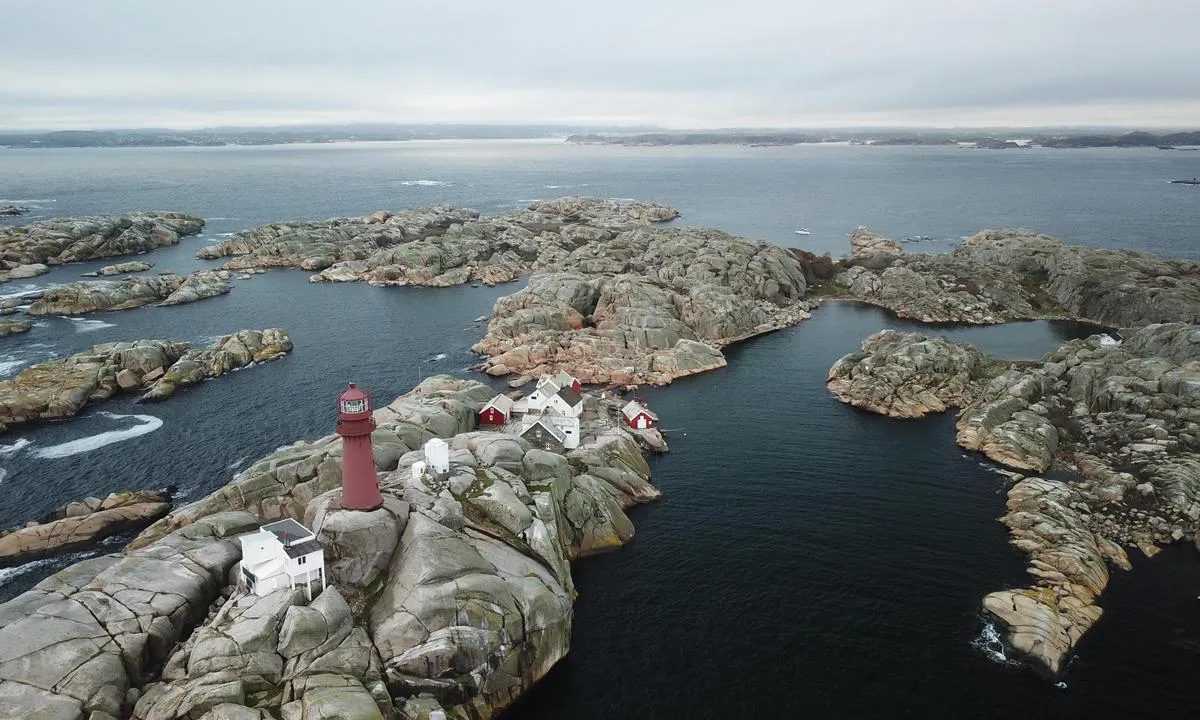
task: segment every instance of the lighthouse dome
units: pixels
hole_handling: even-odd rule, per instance
[[[369,411],[369,398],[368,394],[358,387],[355,383],[351,382],[348,388],[339,396],[338,401],[339,411],[344,414],[357,414],[364,413]]]

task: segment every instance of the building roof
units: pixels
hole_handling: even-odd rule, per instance
[[[272,533],[285,547],[290,543],[297,543],[315,537],[313,533],[295,520],[288,518],[261,527],[262,530]]]
[[[542,390],[547,395],[553,394],[559,390],[561,386],[552,375],[543,375],[539,380],[536,386],[536,390]],[[553,388],[552,390],[548,388]]]
[[[560,370],[553,375],[554,380],[562,387],[569,386],[579,381],[575,377],[563,370]]]
[[[289,546],[285,546],[285,551],[289,558],[296,558],[305,555],[321,551],[323,547],[315,537],[298,543],[294,543]]]
[[[350,401],[368,399],[368,394],[358,387],[354,382],[350,382],[347,390],[342,393],[339,397],[339,401]]]
[[[567,384],[559,390],[556,394],[566,402],[569,407],[574,407],[582,401],[582,396]]]
[[[529,432],[535,427],[540,426],[547,430],[557,441],[561,443],[565,441],[566,437],[566,433],[553,422],[543,417],[540,417],[521,431],[522,436]]]
[[[624,416],[629,420],[636,418],[640,414],[645,414],[653,419],[653,417],[647,408],[635,400],[633,400],[626,404],[621,411]]]
[[[507,415],[512,409],[514,400],[508,396],[503,394],[497,394],[484,406],[484,410],[490,408],[494,408]]]

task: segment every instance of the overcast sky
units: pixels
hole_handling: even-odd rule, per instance
[[[672,127],[903,125],[1032,125],[1079,124],[1200,126],[1200,0],[602,0],[586,4],[567,0],[207,0],[0,0],[0,128],[198,127],[225,124],[400,122],[655,124]]]

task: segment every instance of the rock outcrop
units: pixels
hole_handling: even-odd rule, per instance
[[[261,331],[245,330],[221,337],[208,347],[196,350],[189,350],[152,382],[141,397],[142,401],[164,400],[178,389],[207,379],[221,376],[233,370],[280,358],[294,348],[286,330],[274,328]]]
[[[586,394],[579,448],[564,455],[537,449],[513,433],[474,430],[477,413],[495,392],[483,384],[438,375],[376,412],[378,427],[372,437],[385,505],[367,513],[340,509],[340,439],[335,436],[286,448],[250,467],[219,492],[179,509],[143,533],[129,548],[149,548],[207,518],[239,507],[265,520],[288,516],[308,522],[325,543],[328,573],[341,593],[326,602],[328,590],[308,607],[291,595],[228,603],[169,661],[161,683],[146,689],[134,717],[184,717],[199,704],[318,719],[324,702],[342,717],[390,717],[386,697],[404,714],[446,708],[448,716],[493,717],[547,672],[568,651],[575,591],[569,568],[572,558],[621,546],[634,535],[625,507],[658,497],[637,442],[614,422],[609,400]],[[424,442],[435,436],[450,440],[450,471],[442,475],[412,472]],[[240,630],[237,625],[255,617],[273,618]]]
[[[395,718],[392,703],[381,677],[379,657],[365,631],[355,626],[351,608],[336,588],[328,588],[307,605],[302,590],[280,590],[264,597],[240,595],[221,603],[207,622],[173,653],[167,662],[160,681],[148,685],[135,706],[133,716],[136,720],[186,720],[203,716],[212,711],[224,713],[218,717],[282,717],[303,720],[347,720]]]
[[[13,275],[24,265],[53,265],[140,253],[176,243],[180,237],[199,233],[205,222],[200,218],[176,212],[147,212],[74,218],[59,218],[42,221],[19,227],[0,228],[0,282],[15,277],[27,277],[31,275]]]
[[[483,219],[476,212],[438,204],[395,213],[380,210],[367,216],[298,223],[277,223],[244,230],[221,242],[201,249],[197,255],[207,259],[235,256],[224,265],[229,270],[270,267],[289,267],[319,271],[313,281],[345,281],[364,280],[377,285],[424,285],[442,287],[476,281],[488,284],[510,281],[530,270],[539,257],[552,248],[564,253],[590,237],[610,236],[620,229],[673,219],[679,213],[665,206],[638,202],[621,202],[592,198],[564,198],[532,204],[528,210]]]
[[[12,425],[74,416],[88,403],[106,399],[119,392],[144,391],[143,400],[162,400],[179,388],[253,363],[275,359],[291,349],[292,344],[285,330],[268,329],[261,331],[247,330],[223,337],[207,348],[190,352],[188,343],[163,340],[105,343],[69,357],[30,366],[14,377],[0,381],[0,432]]]
[[[1069,471],[1076,479],[1024,478],[1009,491],[1007,523],[1015,546],[1031,554],[1032,587],[997,592],[986,597],[985,608],[1006,624],[1010,643],[1051,674],[1057,674],[1078,640],[1102,614],[1096,602],[1108,582],[1107,562],[1128,570],[1130,565],[1124,547],[1136,547],[1147,557],[1157,552],[1159,544],[1193,541],[1200,530],[1200,326],[1171,322],[1126,331],[1122,342],[1103,335],[1071,341],[1036,364],[1018,364],[989,379],[975,376],[961,392],[962,373],[919,373],[872,357],[839,361],[850,392],[872,400],[860,406],[888,414],[897,403],[887,392],[907,381],[906,399],[949,387],[960,399],[975,398],[958,414],[956,442],[1010,468],[1040,472],[1052,469]],[[912,365],[905,343],[920,345],[919,336],[881,333],[868,341],[884,361],[902,357]],[[884,368],[859,369],[867,361]],[[961,346],[958,351],[970,354],[975,350]]]
[[[140,384],[142,378],[165,369],[181,357],[187,348],[187,344],[163,340],[142,340],[134,342],[105,343],[64,359],[41,363],[26,368],[15,377],[0,381],[0,428],[16,424],[69,417],[76,414],[88,403],[109,398],[123,389],[117,376],[132,377]]]
[[[151,491],[111,493],[107,498],[89,498],[68,504],[36,522],[8,531],[0,532],[0,564],[18,564],[37,557],[82,547],[113,534],[146,525],[166,514],[170,506],[168,499],[159,493]]]
[[[83,274],[83,277],[94,277],[109,276],[148,271],[154,267],[154,263],[141,261],[134,261],[130,262],[122,263],[104,266],[94,272]]]
[[[485,338],[472,349],[489,357],[483,367],[489,374],[534,376],[562,367],[587,384],[666,384],[675,378],[724,366],[723,346],[808,319],[805,272],[796,257],[780,247],[703,229],[639,228],[584,242],[566,254],[544,253],[526,289],[496,301]]]
[[[187,303],[229,292],[228,273],[202,271],[183,277],[169,273],[152,276],[134,276],[119,280],[83,281],[53,287],[45,291],[41,298],[32,304],[26,312],[33,315],[74,315],[107,310],[126,310],[158,302],[164,305]]]
[[[896,241],[860,225],[850,236],[851,257],[856,258],[873,257],[877,255],[899,255],[904,252]]]
[[[27,322],[0,318],[0,337],[23,333],[29,331],[33,325]]]
[[[4,203],[0,205],[0,216],[14,216],[24,214],[28,212],[28,209],[23,207]]]
[[[86,560],[60,571],[0,607],[0,717],[76,720],[126,716],[123,711],[129,692],[155,677],[175,644],[203,618],[241,554],[237,542],[228,538],[257,527],[257,519],[245,513],[228,513],[207,517],[145,549]]]
[[[835,279],[853,297],[891,309],[902,317],[931,322],[990,324],[1021,318],[1071,317],[1119,327],[1176,321],[1200,323],[1200,263],[1189,260],[1164,260],[1145,252],[1103,250],[1066,245],[1061,240],[1027,230],[991,230],[970,237],[950,254],[878,254],[850,259],[848,268]]]
[[[861,351],[844,356],[833,365],[828,374],[827,383],[830,392],[848,404],[895,418],[918,418],[930,413],[940,413],[951,407],[962,407],[972,402],[980,380],[988,373],[994,373],[996,365],[975,348],[951,342],[939,337],[929,338],[920,334],[883,330],[863,341]]]
[[[320,271],[312,281],[366,281],[376,285],[423,285],[440,287],[470,282],[493,284],[534,272],[527,289],[498,301],[486,336],[473,350],[489,357],[483,368],[492,375],[536,375],[551,368],[565,368],[587,383],[664,384],[675,378],[724,366],[721,349],[728,344],[808,319],[809,304],[804,301],[807,270],[800,257],[782,248],[709,230],[653,227],[678,215],[674,209],[656,204],[573,197],[536,202],[524,210],[482,219],[477,213],[442,205],[312,223],[278,224],[255,227],[199,251],[203,258],[233,256],[225,268],[293,267]]]

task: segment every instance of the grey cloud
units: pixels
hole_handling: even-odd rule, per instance
[[[1092,105],[1188,108],[1200,101],[1200,44],[1192,37],[1200,22],[1200,4],[1192,0],[992,0],[986,3],[957,0],[830,0],[795,2],[767,0],[618,0],[588,5],[540,0],[420,0],[331,3],[315,0],[215,0],[208,2],[58,0],[52,3],[2,2],[9,35],[0,49],[0,126],[55,122],[54,107],[71,107],[71,122],[87,116],[98,126],[140,118],[139,125],[186,118],[192,123],[295,112],[295,121],[343,116],[349,121],[554,121],[588,118],[719,126],[732,120],[803,125],[831,117],[846,118],[896,112],[918,123],[924,110],[932,123],[960,111],[1076,106],[1084,123]]]

